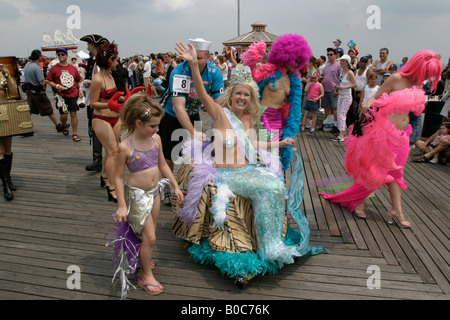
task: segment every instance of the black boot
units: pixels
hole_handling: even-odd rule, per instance
[[[6,200],[11,201],[13,198],[13,193],[10,186],[8,181],[7,176],[8,169],[7,164],[5,159],[0,159],[0,177],[2,181],[3,185],[4,196]]]
[[[96,158],[90,164],[86,165],[85,170],[88,171],[92,171],[101,172],[102,168],[102,159]]]
[[[102,169],[102,146],[100,142],[94,133],[92,137],[93,149],[93,162],[85,167],[85,170],[89,171],[93,171],[100,172]]]
[[[12,191],[16,191],[17,189],[15,185],[13,183],[11,179],[11,175],[10,174],[12,167],[13,153],[9,154],[11,155],[4,155],[8,168],[7,179],[9,183],[10,187]]]

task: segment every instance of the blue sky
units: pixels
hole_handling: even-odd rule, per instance
[[[80,28],[72,31],[77,38],[87,34],[98,33],[118,43],[121,56],[126,57],[136,53],[145,54],[172,51],[177,41],[186,41],[190,38],[202,37],[213,42],[212,51],[222,51],[222,42],[237,36],[238,30],[237,8],[238,0],[137,0],[130,1],[116,0],[60,0],[56,1],[46,0],[33,1],[29,0],[0,0],[0,36],[9,44],[0,46],[0,56],[28,56],[33,49],[41,47],[43,33],[53,34],[56,29],[67,32],[67,21],[73,13],[67,13],[67,8],[73,4],[80,8]],[[448,43],[448,21],[450,21],[450,1],[434,0],[361,0],[324,0],[320,1],[286,0],[240,0],[240,28],[241,34],[251,31],[250,24],[260,21],[267,24],[267,31],[277,35],[296,33],[305,37],[310,45],[315,56],[323,55],[334,39],[341,38],[345,44],[352,39],[362,55],[370,53],[377,59],[380,47],[390,48],[390,56],[397,64],[403,56],[411,56],[416,52],[423,49],[430,49],[442,55],[442,62],[447,63],[450,53],[450,47]],[[368,29],[367,22],[373,15],[366,12],[371,4],[380,7],[380,29]],[[85,43],[81,43],[80,49],[87,51]]]

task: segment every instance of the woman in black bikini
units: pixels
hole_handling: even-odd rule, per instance
[[[103,171],[101,177],[101,184],[106,186],[108,194],[108,200],[117,202],[114,182],[115,172],[115,160],[117,153],[118,143],[121,131],[120,114],[108,108],[108,102],[114,95],[118,91],[114,80],[110,72],[116,69],[118,62],[118,52],[116,43],[106,43],[99,47],[96,57],[96,63],[100,68],[93,78],[91,86],[90,105],[94,110],[92,124],[94,130],[106,153],[104,158]]]

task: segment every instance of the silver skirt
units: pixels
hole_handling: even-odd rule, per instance
[[[157,185],[153,188],[149,190],[144,190],[137,188],[132,187],[125,184],[125,198],[127,205],[128,209],[127,218],[129,224],[133,230],[136,235],[140,236],[145,226],[146,220],[150,216],[153,206],[153,202],[155,197],[162,189],[166,184],[169,184],[169,180],[164,178],[165,179],[160,180]]]

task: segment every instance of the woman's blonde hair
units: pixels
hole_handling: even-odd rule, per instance
[[[249,82],[244,82],[236,84],[227,88],[223,96],[219,98],[219,104],[223,107],[227,108],[231,110],[231,97],[234,91],[237,86],[241,85],[249,89],[251,94],[250,107],[244,110],[244,114],[248,114],[252,116],[253,123],[257,123],[259,120],[259,113],[261,107],[259,101],[259,89],[257,85],[253,80]]]
[[[151,97],[146,94],[140,93],[142,94],[135,94],[128,99],[125,104],[120,113],[120,117],[122,122],[122,129],[127,130],[130,134],[135,131],[136,125],[136,121],[140,120],[144,123],[149,121],[153,117],[164,117],[164,111],[162,107],[158,104],[152,101]]]

